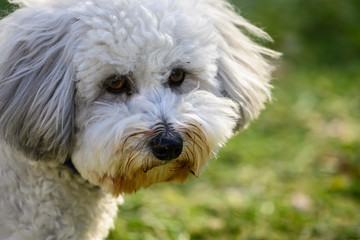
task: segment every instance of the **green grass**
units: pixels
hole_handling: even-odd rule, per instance
[[[228,239],[264,240],[291,239],[353,240],[360,239],[360,122],[360,70],[355,65],[338,68],[323,67],[299,69],[293,69],[284,66],[278,71],[273,94],[274,100],[251,127],[232,139],[220,153],[218,159],[212,161],[200,177],[189,179],[184,185],[168,184],[161,184],[125,197],[125,203],[120,208],[115,230],[110,233],[109,240],[122,239],[191,239],[195,240]]]

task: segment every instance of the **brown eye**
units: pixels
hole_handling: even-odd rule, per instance
[[[173,69],[169,78],[169,84],[173,86],[179,86],[183,83],[186,74],[184,70],[180,69]]]
[[[106,90],[112,93],[118,93],[129,92],[129,87],[128,78],[127,76],[123,76],[116,75],[109,77],[105,82],[105,86]]]

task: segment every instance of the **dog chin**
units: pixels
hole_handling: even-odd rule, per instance
[[[129,174],[120,173],[115,176],[111,176],[106,174],[102,176],[94,172],[91,180],[94,181],[93,183],[100,186],[104,190],[116,196],[120,194],[127,194],[135,192],[141,188],[146,188],[152,185],[163,182],[177,182],[181,183],[185,181],[189,175],[193,174],[193,175],[197,174],[191,169],[191,163],[187,162],[187,160],[176,160],[173,162],[165,164],[161,164],[152,166],[149,170],[145,171],[141,168],[136,170],[132,176],[127,175]]]

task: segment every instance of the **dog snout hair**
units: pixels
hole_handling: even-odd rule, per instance
[[[170,161],[175,159],[180,156],[183,150],[183,140],[181,136],[175,129],[171,128],[166,125],[164,125],[158,129],[154,131],[154,135],[152,139],[149,143],[152,152],[155,157],[160,160],[165,161]]]

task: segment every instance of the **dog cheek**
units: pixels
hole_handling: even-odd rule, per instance
[[[219,148],[221,148],[228,139],[233,136],[236,125],[241,116],[239,109],[239,105],[230,99],[223,97],[218,97],[206,91],[196,91],[184,97],[182,109],[179,111],[183,113],[178,120],[181,122],[190,122],[200,127],[202,131],[205,135],[211,152],[215,155]]]
[[[78,133],[76,137],[76,145],[72,153],[72,159],[76,168],[77,168],[82,176],[95,184],[98,184],[98,177],[91,174],[92,172],[96,172],[100,176],[106,174],[115,175],[117,172],[121,162],[115,155],[121,144],[121,128],[115,126],[119,125],[109,120],[107,121],[103,121],[102,124],[98,123],[88,125],[84,132]]]
[[[125,148],[124,143],[137,145],[138,140],[126,141],[126,137],[140,129],[147,130],[147,128],[141,124],[143,122],[141,114],[136,114],[130,113],[125,105],[113,104],[96,104],[88,109],[83,106],[78,108],[80,112],[77,117],[76,122],[76,129],[77,129],[75,145],[72,152],[71,157],[75,166],[83,177],[96,185],[101,185],[106,189],[111,189],[112,181],[111,179],[116,177],[119,173],[125,171],[126,161],[125,155],[128,154],[127,149],[132,149],[128,144]],[[140,169],[140,164],[135,161],[132,163]],[[130,176],[135,170],[127,169]],[[103,177],[108,175],[108,179]]]

